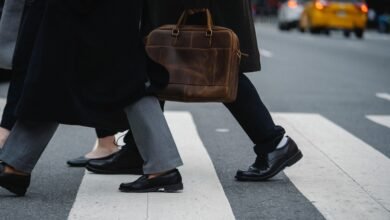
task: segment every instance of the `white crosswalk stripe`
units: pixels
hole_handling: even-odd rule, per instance
[[[6,104],[6,99],[2,98],[0,98],[0,113],[2,114],[3,111]]]
[[[136,220],[141,219],[165,219],[169,220],[202,219],[224,220],[235,219],[232,210],[217,176],[214,167],[202,142],[198,134],[192,118],[190,114],[186,112],[167,112],[166,116],[178,147],[185,163],[184,167],[180,169],[182,173],[185,189],[183,193],[164,194],[160,193],[140,194],[128,194],[115,192],[115,188],[122,182],[132,181],[135,177],[131,178],[127,176],[113,176],[95,175],[86,173],[81,184],[76,200],[68,219],[132,219]]]
[[[390,128],[390,115],[367,115],[366,117],[370,120],[383,126]]]
[[[270,51],[266,49],[260,48],[260,55],[264,57],[271,58],[275,55]]]
[[[390,176],[386,174],[390,171],[390,159],[380,153],[370,146],[327,119],[317,114],[276,114],[275,119],[286,128],[287,132],[296,139],[304,154],[304,159],[294,167],[286,170],[286,174],[296,186],[317,208],[327,219],[381,219],[386,220],[390,219]]]
[[[390,101],[390,94],[386,93],[378,93],[375,95],[379,98],[384,99],[388,101]]]

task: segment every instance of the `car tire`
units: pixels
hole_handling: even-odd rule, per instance
[[[349,30],[345,30],[344,29],[343,34],[345,38],[349,38],[351,33]]]
[[[289,28],[288,24],[284,23],[279,23],[279,30],[284,31],[288,31],[289,29]]]
[[[356,29],[354,32],[356,37],[359,39],[363,39],[364,35],[364,30],[362,29]]]
[[[321,29],[317,28],[313,28],[312,26],[309,30],[311,34],[319,34],[321,31]]]
[[[324,29],[323,32],[326,36],[330,36],[331,34],[329,29]]]

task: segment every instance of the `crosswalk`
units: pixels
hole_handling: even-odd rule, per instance
[[[307,198],[326,219],[389,220],[390,216],[390,159],[371,146],[333,122],[319,114],[297,113],[273,113],[274,120],[285,127],[287,131],[297,142],[304,154],[304,159],[294,166],[285,170],[286,175],[303,196]],[[133,181],[138,177],[129,175],[116,175],[110,176],[85,173],[72,208],[68,216],[69,220],[88,219],[152,219],[162,220],[211,219],[222,220],[235,219],[234,210],[222,186],[206,147],[198,133],[196,124],[190,112],[182,111],[169,111],[165,114],[185,165],[180,169],[182,174],[185,188],[183,192],[168,194],[164,193],[134,194],[120,193],[117,189],[119,183]],[[366,115],[367,119],[376,124],[382,126],[390,132],[390,115]],[[4,108],[5,101],[0,98],[0,111]],[[226,133],[231,130],[219,128],[216,132]]]
[[[327,219],[365,219],[386,220],[390,219],[390,175],[385,175],[390,169],[390,159],[336,124],[318,114],[274,113],[273,115],[278,124],[282,124],[290,135],[297,141],[305,156],[303,160],[295,166],[285,171],[290,180],[307,199],[312,202],[321,214]],[[195,123],[189,112],[167,112],[166,116],[176,142],[185,164],[181,169],[184,179],[185,189],[182,193],[166,194],[153,193],[149,194],[125,194],[112,191],[122,182],[132,181],[136,177],[122,176],[108,176],[96,175],[86,172],[75,202],[68,219],[176,219],[180,220],[191,219],[235,219],[231,206],[219,181],[211,160],[197,131]]]
[[[184,162],[185,166],[180,169],[183,176],[185,190],[181,193],[165,194],[154,193],[148,194],[128,194],[112,191],[122,182],[127,182],[135,180],[135,177],[123,176],[105,176],[86,173],[78,193],[76,200],[69,216],[71,220],[82,219],[166,219],[176,219],[180,220],[191,219],[207,219],[224,220],[235,219],[228,200],[220,183],[211,160],[199,136],[191,115],[187,112],[167,112],[166,117]]]
[[[390,176],[384,174],[390,170],[390,159],[345,130],[320,115],[312,114],[278,114],[275,119],[283,124],[289,133],[295,138],[305,155],[303,161],[290,169],[286,169],[286,174],[294,184],[319,210],[327,219],[390,219]]]

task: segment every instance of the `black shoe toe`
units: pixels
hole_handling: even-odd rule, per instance
[[[86,169],[91,172],[99,174],[128,174],[139,175],[143,174],[143,164],[144,162],[138,151],[136,147],[130,146],[132,147],[126,146],[124,148],[112,155],[112,157],[102,160],[90,160],[86,166]]]
[[[30,184],[31,179],[31,175],[20,175],[10,174],[4,173],[5,165],[6,164],[0,163],[0,187],[2,187],[6,189],[12,193],[18,196],[23,196],[25,195]]]
[[[302,152],[298,148],[296,144],[289,136],[286,145],[267,154],[263,156],[258,156],[255,163],[246,170],[238,170],[235,177],[239,181],[265,181],[275,176],[282,171],[287,167],[291,166],[298,162],[303,156]]]
[[[85,167],[89,162],[93,160],[94,161],[106,160],[111,158],[116,154],[114,153],[107,156],[99,158],[86,158],[85,156],[81,156],[77,158],[70,160],[67,161],[67,164],[71,167]]]
[[[70,160],[68,160],[67,163],[70,167],[85,167],[90,159],[89,159],[84,156],[83,156]]]
[[[178,170],[176,169],[159,176],[148,180],[148,176],[146,175],[141,176],[140,178],[133,182],[120,184],[119,190],[122,192],[142,193],[151,192],[175,192],[183,190],[182,178]]]

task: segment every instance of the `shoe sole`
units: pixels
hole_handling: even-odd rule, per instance
[[[5,188],[5,189],[19,197],[25,196],[27,189],[21,189],[17,187],[14,185],[10,186],[12,185],[5,184],[0,186],[4,188]]]
[[[77,164],[67,163],[67,164],[69,167],[80,168],[84,167],[88,164]]]
[[[251,177],[235,176],[236,180],[241,181],[265,181],[275,176],[282,171],[287,167],[291,167],[303,158],[303,155],[301,151],[299,149],[299,151],[287,160],[282,164],[272,173],[266,176],[262,177]]]
[[[114,175],[128,174],[133,175],[141,175],[143,174],[143,170],[141,169],[131,169],[124,171],[108,171],[96,169],[91,167],[87,165],[85,168],[89,171],[94,173],[97,174]]]
[[[121,192],[128,193],[142,193],[157,192],[174,193],[180,191],[182,191],[184,188],[183,183],[177,183],[179,184],[169,185],[170,186],[157,187],[148,189],[140,190],[129,190],[121,188],[119,189]]]

